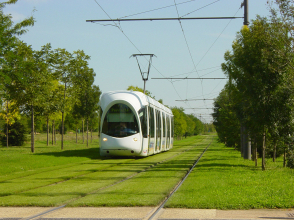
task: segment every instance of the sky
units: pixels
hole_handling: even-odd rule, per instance
[[[206,80],[190,79],[173,80],[153,78],[197,78],[201,77],[212,78],[226,78],[221,69],[221,65],[224,61],[224,53],[230,50],[237,33],[243,27],[243,18],[233,19],[202,20],[144,21],[102,22],[92,23],[85,20],[129,18],[166,18],[189,17],[244,17],[244,9],[239,7],[244,0],[106,0],[20,0],[16,4],[7,6],[3,11],[7,14],[11,14],[14,22],[18,22],[25,18],[33,16],[36,21],[34,26],[28,28],[28,32],[19,38],[36,50],[40,50],[43,45],[50,43],[53,49],[64,48],[70,52],[82,50],[91,57],[88,65],[95,70],[96,75],[94,84],[99,86],[100,90],[104,92],[119,90],[125,90],[131,85],[143,88],[144,85],[136,59],[131,54],[154,54],[146,87],[157,100],[162,99],[164,104],[171,107],[175,106],[184,108],[187,115],[192,113],[206,123],[210,123],[212,119],[211,115],[214,99],[218,96],[228,79],[210,79]],[[269,16],[269,11],[267,5],[267,0],[249,0],[249,20],[255,19],[257,14],[261,16]],[[148,68],[149,56],[141,56],[139,60],[142,71],[147,72]]]

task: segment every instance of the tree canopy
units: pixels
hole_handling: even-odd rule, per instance
[[[293,54],[289,49],[291,39],[288,34],[288,30],[282,22],[278,19],[268,19],[257,16],[250,26],[244,26],[237,35],[236,39],[233,43],[231,52],[226,52],[224,57],[226,62],[221,65],[224,72],[230,79],[226,86],[214,103],[214,121],[220,140],[234,146],[240,142],[240,136],[236,131],[240,130],[240,126],[246,127],[246,131],[253,142],[262,143],[262,169],[265,169],[266,136],[270,136],[277,141],[282,138],[286,138],[293,133],[293,70],[292,66],[293,58]],[[259,142],[258,138],[263,138]]]

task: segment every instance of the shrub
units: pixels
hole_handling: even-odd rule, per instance
[[[287,167],[292,168],[290,169],[294,169],[294,153],[293,149],[291,150],[289,150],[287,154]]]
[[[23,125],[20,121],[16,121],[14,124],[10,125],[9,124],[8,142],[9,146],[22,146],[24,143],[26,139],[26,133],[27,133],[25,125]],[[6,133],[7,124],[4,125],[3,133],[0,137],[1,144],[4,146],[6,146],[7,142]]]

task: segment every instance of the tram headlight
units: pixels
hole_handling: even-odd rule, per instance
[[[103,138],[104,143],[106,140],[107,142],[107,138]]]
[[[133,139],[136,143],[137,139],[137,138],[133,138]]]

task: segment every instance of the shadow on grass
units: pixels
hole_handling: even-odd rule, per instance
[[[65,150],[61,152],[56,152],[40,153],[36,153],[33,155],[43,155],[47,156],[62,157],[85,157],[91,159],[101,159],[99,151],[99,148],[87,148],[89,149],[85,149],[69,150]]]

